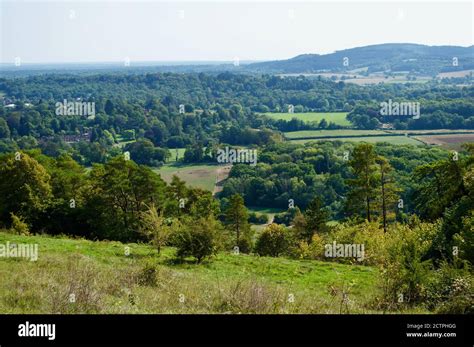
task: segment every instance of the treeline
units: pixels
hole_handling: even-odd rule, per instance
[[[62,155],[57,158],[49,157],[35,150],[34,151],[11,153],[0,156],[0,223],[2,227],[38,233],[45,232],[52,235],[63,234],[101,240],[102,239],[125,241],[146,241],[147,233],[142,231],[153,226],[142,224],[155,215],[164,220],[163,224],[172,224],[172,220],[181,221],[183,225],[194,225],[193,220],[204,219],[208,220],[221,218],[226,223],[231,221],[222,216],[219,201],[213,198],[211,192],[186,186],[184,182],[173,176],[171,184],[166,184],[161,177],[146,166],[138,164],[121,156],[111,159],[105,164],[95,164],[91,170],[87,170],[67,155]]]
[[[332,219],[343,219],[349,215],[349,207],[353,205],[348,200],[354,177],[352,165],[358,163],[359,147],[352,143],[336,141],[318,141],[300,145],[288,143],[280,143],[260,148],[256,167],[240,164],[234,165],[221,193],[223,197],[230,196],[237,193],[244,197],[246,205],[288,209],[290,199],[301,209],[305,209],[314,197],[319,196]],[[371,163],[371,167],[375,167],[378,175],[382,172],[386,173],[386,179],[396,182],[398,198],[403,200],[403,209],[395,208],[395,204],[390,203],[390,207],[396,211],[396,217],[403,220],[405,214],[417,212],[413,193],[419,182],[413,179],[414,171],[419,166],[450,157],[450,153],[440,148],[418,147],[406,145],[393,145],[380,143],[369,147],[371,156],[379,161],[378,157],[388,162]]]
[[[474,92],[470,89],[462,89],[459,94],[464,95],[464,99],[448,99],[442,98],[438,100],[431,100],[421,99],[417,100],[396,98],[392,102],[420,102],[420,114],[398,115],[381,116],[381,106],[372,102],[361,103],[350,112],[347,117],[357,128],[364,129],[375,129],[379,127],[381,123],[392,123],[394,128],[400,130],[411,129],[415,130],[430,129],[474,129]]]
[[[114,73],[88,76],[70,75],[49,75],[10,79],[0,79],[0,91],[5,94],[6,103],[13,103],[16,107],[0,107],[0,147],[2,151],[30,148],[39,144],[45,153],[53,154],[66,145],[61,140],[64,135],[76,135],[89,133],[91,142],[99,142],[101,149],[108,149],[107,144],[125,138],[132,132],[135,139],[149,139],[156,147],[181,148],[200,142],[206,144],[230,135],[225,132],[233,127],[287,131],[314,129],[334,129],[338,127],[329,120],[314,125],[295,120],[286,121],[270,119],[259,114],[267,112],[287,112],[290,105],[294,106],[295,112],[316,111],[320,112],[351,111],[349,118],[357,128],[375,128],[382,122],[392,122],[399,128],[472,128],[474,107],[472,100],[474,93],[472,86],[458,87],[433,82],[422,84],[359,86],[315,78],[233,74],[227,72],[218,74],[184,74],[162,73],[138,75],[125,75]],[[379,114],[381,102],[390,101],[421,102],[421,118],[414,122],[402,117],[383,118]],[[71,102],[89,102],[95,104],[95,113],[92,117],[76,115],[62,116],[56,115],[56,104],[64,100]],[[266,139],[234,136],[226,142],[233,144],[261,143]],[[90,145],[82,144],[78,150],[84,156],[88,155]]]

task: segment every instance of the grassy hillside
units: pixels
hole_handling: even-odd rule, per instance
[[[38,260],[34,262],[23,258],[0,258],[0,313],[233,313],[337,313],[341,312],[360,313],[375,312],[369,303],[377,293],[377,269],[372,267],[325,262],[296,260],[221,253],[210,261],[197,265],[190,259],[181,264],[174,261],[174,248],[166,248],[160,256],[151,246],[140,244],[124,244],[117,242],[95,242],[79,239],[55,238],[44,236],[20,236],[0,232],[0,244],[13,243],[38,243]],[[342,305],[342,289],[349,291],[349,306]],[[125,255],[125,247],[129,247],[130,255]],[[71,294],[75,294],[75,302],[70,302]]]

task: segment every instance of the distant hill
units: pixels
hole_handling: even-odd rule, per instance
[[[305,54],[286,60],[262,62],[246,65],[247,70],[269,73],[304,73],[327,72],[343,72],[358,69],[367,68],[368,73],[405,71],[427,75],[432,75],[442,72],[461,70],[474,69],[474,46],[467,47],[453,46],[430,46],[417,44],[396,43],[392,44],[381,44],[347,49],[324,55],[314,54]],[[456,56],[458,65],[454,67],[453,60]],[[343,64],[345,57],[348,65]]]

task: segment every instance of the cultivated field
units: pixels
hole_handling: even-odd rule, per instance
[[[372,136],[366,137],[362,136],[360,137],[345,137],[337,138],[315,139],[293,140],[290,142],[298,144],[303,144],[308,142],[321,141],[334,141],[339,140],[337,141],[360,142],[373,143],[386,142],[392,144],[399,145],[403,145],[407,144],[412,145],[420,145],[424,143],[414,138],[402,136]]]
[[[174,174],[191,186],[208,190],[213,192],[216,181],[217,170],[222,166],[214,165],[181,165],[165,164],[163,167],[154,169],[166,182],[171,182],[172,177]]]
[[[427,144],[434,145],[438,145],[448,149],[459,150],[463,143],[474,143],[474,133],[472,134],[458,134],[440,135],[420,136],[416,136],[415,138]]]
[[[350,126],[351,124],[346,118],[347,112],[335,112],[331,113],[327,112],[310,112],[306,113],[265,113],[265,115],[270,117],[274,119],[280,119],[288,121],[295,118],[299,119],[305,122],[319,122],[324,118],[328,123],[331,122],[343,126]]]
[[[440,78],[450,78],[455,77],[453,78],[460,77],[465,77],[470,75],[474,73],[474,70],[459,70],[461,71],[456,71],[439,73],[438,76]]]

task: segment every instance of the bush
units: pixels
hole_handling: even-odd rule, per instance
[[[401,225],[391,231],[386,253],[381,266],[381,285],[383,293],[379,305],[385,308],[392,309],[398,306],[414,305],[423,301],[426,296],[426,288],[431,270],[432,265],[430,260],[424,260],[427,253],[431,245],[431,240],[438,229],[435,224],[420,223],[411,227],[405,225]]]
[[[273,223],[264,229],[258,239],[256,243],[255,249],[256,253],[262,256],[271,256],[276,257],[288,251],[291,244],[291,238],[289,233],[286,227]]]
[[[157,273],[156,268],[153,264],[149,263],[146,263],[136,276],[137,283],[140,285],[145,286],[156,286],[157,282],[157,278],[156,277]]]
[[[440,314],[470,314],[474,313],[474,306],[473,277],[468,263],[464,262],[457,264],[458,267],[445,261],[440,264],[440,268],[436,270],[427,285],[427,292],[425,301],[428,303],[428,308]]]
[[[17,216],[13,213],[11,213],[12,224],[11,229],[13,233],[20,235],[29,235],[29,228],[28,224],[24,222],[24,220],[21,216]]]
[[[268,223],[268,216],[265,214],[258,214],[254,212],[250,212],[249,215],[248,221],[249,223],[258,224],[264,224]]]
[[[322,260],[324,257],[324,253],[325,247],[324,249],[325,242],[323,238],[318,234],[314,234],[310,243],[304,241],[300,241],[296,246],[294,251],[292,255],[297,258],[304,259],[310,259],[314,260],[318,259]]]
[[[154,245],[159,253],[160,253],[162,247],[165,246],[174,226],[173,224],[168,222],[163,216],[164,215],[158,213],[153,203],[148,210],[141,213],[140,227],[139,231]]]
[[[280,224],[284,224],[288,226],[292,224],[294,217],[299,213],[301,213],[298,207],[294,207],[296,208],[290,208],[286,211],[281,213],[275,214],[274,219],[274,223]]]
[[[213,255],[220,249],[222,245],[223,229],[219,222],[212,217],[196,219],[194,220],[188,219],[183,222],[173,236],[173,243],[177,249],[177,257],[181,259],[188,256],[194,256],[199,264],[204,259]]]

